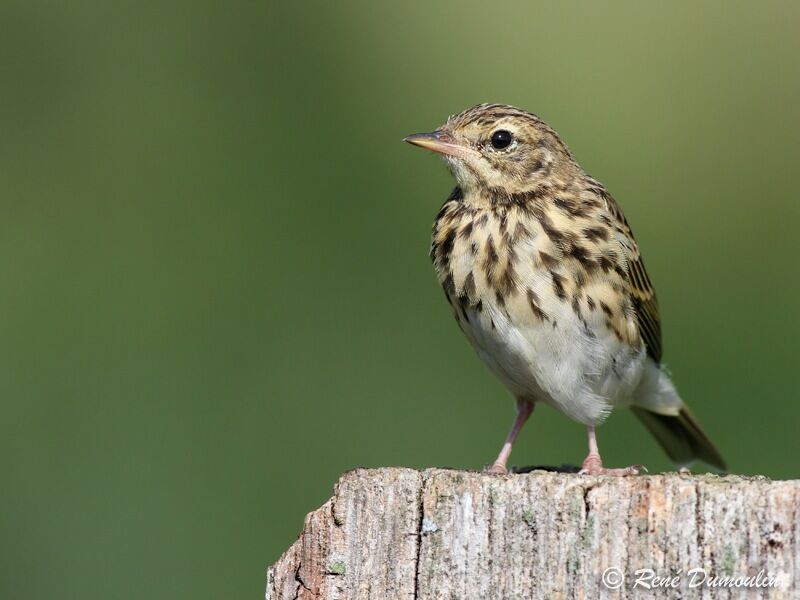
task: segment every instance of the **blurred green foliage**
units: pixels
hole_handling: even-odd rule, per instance
[[[405,134],[437,127],[449,114],[481,101],[510,102],[538,113],[560,132],[585,168],[609,187],[632,221],[661,298],[667,360],[679,388],[736,472],[798,477],[800,404],[791,378],[798,354],[798,140],[800,136],[800,6],[790,2],[498,3],[47,2],[11,0],[0,4],[0,353],[0,466],[0,598],[256,598],[263,593],[263,570],[295,539],[305,513],[323,503],[342,470],[381,465],[480,467],[494,457],[513,415],[513,401],[476,358],[453,322],[426,255],[431,221],[453,182],[436,159],[399,142]],[[584,429],[546,407],[537,411],[511,457],[514,464],[577,463],[586,451]],[[662,453],[631,415],[621,411],[599,430],[607,463],[643,462],[655,470],[670,468]]]

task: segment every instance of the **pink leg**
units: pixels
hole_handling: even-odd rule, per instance
[[[621,476],[636,475],[643,471],[648,471],[643,465],[635,465],[624,468],[609,469],[603,467],[597,443],[595,428],[594,426],[587,426],[589,441],[589,452],[585,460],[583,461],[582,468],[579,474],[588,475],[600,475]]]
[[[485,472],[493,474],[507,474],[508,472],[506,465],[512,450],[513,445],[518,434],[526,422],[533,410],[534,405],[530,400],[524,399],[517,399],[517,414],[510,431],[502,448],[497,458],[492,465],[486,468]]]

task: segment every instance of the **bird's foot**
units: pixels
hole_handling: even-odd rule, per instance
[[[602,461],[599,455],[591,454],[583,461],[582,467],[578,474],[581,475],[597,475],[616,476],[620,477],[633,475],[637,475],[643,472],[647,472],[647,469],[642,465],[634,465],[623,468],[607,468],[603,467]]]
[[[507,467],[503,464],[498,462],[493,463],[493,464],[485,466],[482,473],[493,475],[507,475],[508,471]]]

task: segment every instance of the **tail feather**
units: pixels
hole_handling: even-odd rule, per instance
[[[700,427],[691,411],[684,404],[676,415],[669,415],[659,414],[639,406],[631,406],[634,413],[657,440],[671,459],[677,464],[686,465],[698,459],[723,471],[727,470],[725,462],[713,444]]]

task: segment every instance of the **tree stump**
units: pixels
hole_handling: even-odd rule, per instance
[[[438,469],[419,471],[404,468],[357,469],[342,475],[329,502],[307,516],[300,538],[268,569],[266,600],[356,599],[489,599],[493,600],[599,598],[799,598],[795,584],[800,566],[800,547],[798,543],[800,481],[773,481],[758,477],[669,474],[623,478],[593,477],[538,471],[501,477],[472,472]]]

